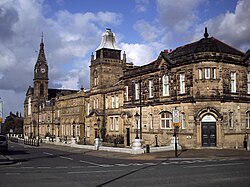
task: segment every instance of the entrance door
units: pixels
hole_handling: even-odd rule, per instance
[[[202,146],[210,147],[211,146],[216,146],[216,123],[214,122],[202,122]]]
[[[130,146],[130,128],[126,128],[127,132],[126,134],[127,136],[127,146]]]

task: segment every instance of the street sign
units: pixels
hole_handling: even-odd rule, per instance
[[[180,127],[180,123],[173,123],[173,126],[176,127]]]
[[[173,119],[172,120],[173,124],[178,123],[180,123],[180,121],[179,117],[180,119],[179,114],[179,110],[175,109],[172,111],[172,117]]]

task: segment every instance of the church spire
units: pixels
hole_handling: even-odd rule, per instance
[[[37,62],[37,63],[42,64],[46,64],[46,59],[44,49],[43,37],[43,33],[42,31],[41,39],[40,48],[38,57]]]

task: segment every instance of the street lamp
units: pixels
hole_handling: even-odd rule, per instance
[[[135,139],[139,139],[138,132],[138,122],[140,118],[140,115],[136,112],[135,116],[134,114],[136,121],[136,135]]]
[[[73,121],[73,138],[75,138],[75,121]]]
[[[99,137],[99,133],[100,123],[101,121],[98,116],[97,123],[98,128],[97,131],[97,138],[101,138]]]

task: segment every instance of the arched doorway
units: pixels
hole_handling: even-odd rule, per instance
[[[207,147],[215,147],[216,145],[216,121],[215,117],[210,114],[208,114],[203,117],[201,122],[202,140],[202,146]]]

